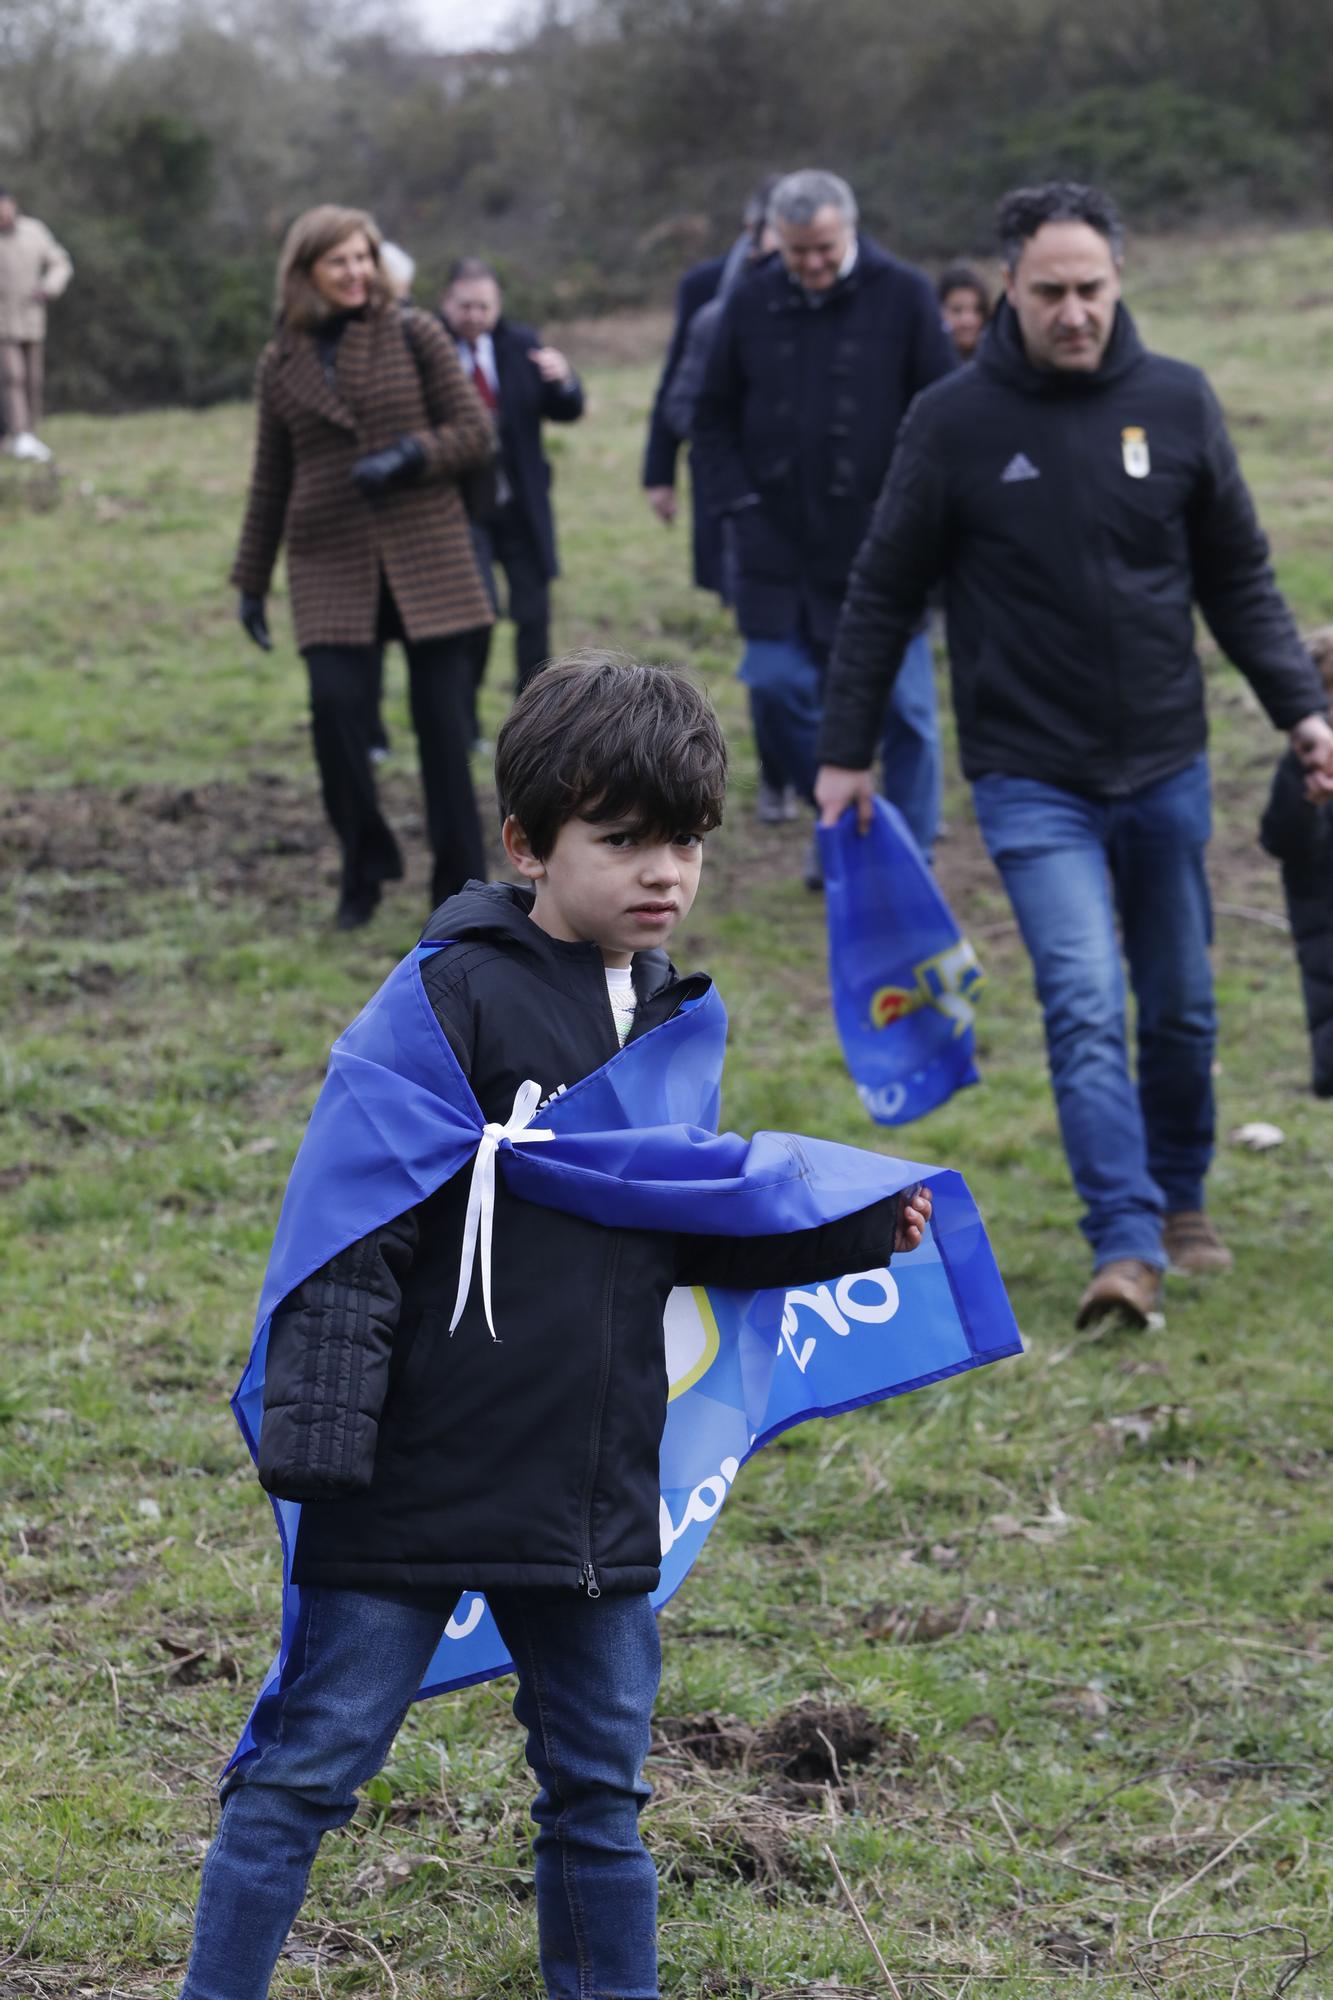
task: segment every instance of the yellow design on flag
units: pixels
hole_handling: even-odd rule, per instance
[[[706,1288],[701,1287],[676,1287],[668,1296],[664,1317],[668,1382],[668,1401],[673,1401],[696,1385],[708,1371],[720,1350],[720,1331]]]
[[[913,968],[917,982],[915,989],[889,985],[877,989],[870,1000],[870,1024],[877,1029],[885,1029],[922,1008],[932,1006],[954,1022],[954,1036],[959,1036],[973,1023],[975,998],[984,984],[984,977],[972,946],[966,939],[958,939],[944,950],[925,959]]]

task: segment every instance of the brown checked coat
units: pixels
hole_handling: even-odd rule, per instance
[[[432,315],[413,309],[394,309],[347,324],[336,351],[336,388],[328,384],[311,334],[284,329],[264,351],[257,371],[257,435],[246,514],[231,581],[243,594],[265,596],[284,539],[297,647],[369,645],[376,641],[381,570],[387,579],[409,640],[441,637],[491,624],[493,614],[475,563],[458,477],[489,462],[495,448],[490,417],[459,362],[452,342]],[[426,456],[419,479],[372,502],[361,496],[351,480],[355,461],[409,434],[418,440]]]

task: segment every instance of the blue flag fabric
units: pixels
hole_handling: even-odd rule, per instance
[[[854,808],[818,835],[825,880],[830,982],[835,1018],[848,1067],[864,1107],[877,1123],[893,1126],[908,1123],[940,1105],[961,1088],[978,1082],[972,1022],[983,976],[973,948],[964,937],[899,811],[883,798],[875,798],[873,822],[864,836],[857,831]]]
[[[257,1456],[271,1315],[290,1291],[341,1249],[414,1206],[478,1156],[485,1133],[513,1194],[609,1225],[729,1236],[780,1233],[834,1221],[919,1181],[933,1189],[934,1215],[927,1242],[898,1265],[792,1291],[676,1290],[669,1300],[665,1334],[670,1397],[661,1451],[662,1581],[653,1601],[665,1603],[689,1570],[745,1459],[782,1431],[813,1416],[835,1414],[1022,1351],[1018,1331],[974,1202],[957,1173],[821,1141],[763,1132],[750,1141],[716,1131],[727,1014],[713,988],[542,1108],[516,1139],[489,1128],[435,1017],[421,980],[420,963],[436,946],[423,946],[403,960],[338,1041],[290,1178],[259,1303],[251,1353],[232,1404],[250,1452]],[[481,1593],[465,1590],[422,1684],[422,1696],[503,1674],[511,1665]],[[285,1562],[282,1642],[232,1761],[247,1756],[264,1737],[267,1707],[287,1664],[300,1598],[290,1572],[301,1507],[274,1500]]]

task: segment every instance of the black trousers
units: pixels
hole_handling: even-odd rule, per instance
[[[380,811],[369,753],[369,732],[375,682],[377,646],[311,647],[304,656],[310,680],[312,731],[326,813],[343,847],[342,894],[352,898],[403,874],[402,857],[393,834]],[[437,905],[469,879],[486,876],[485,852],[469,766],[473,634],[405,642],[412,717],[418,743],[428,831],[434,858],[432,893]]]
[[[495,574],[496,567],[503,569],[507,590],[506,613],[515,626],[516,692],[520,692],[550,656],[550,592],[544,566],[528,523],[513,502],[508,502],[486,521],[472,523],[473,550],[497,618],[500,610]],[[479,689],[487,668],[492,628],[481,628],[470,637],[473,658],[474,686]]]

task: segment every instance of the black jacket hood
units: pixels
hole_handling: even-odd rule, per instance
[[[502,946],[531,956],[550,966],[602,966],[600,948],[593,942],[570,942],[554,938],[531,920],[536,891],[526,886],[472,880],[436,909],[426,925],[421,942],[476,942]],[[650,999],[679,976],[665,951],[655,948],[633,955],[632,970],[635,992],[641,1000]]]
[[[1028,359],[1017,314],[1006,299],[1001,299],[979,345],[975,364],[980,371],[1027,394],[1054,397],[1093,393],[1120,379],[1141,363],[1146,353],[1132,317],[1122,302],[1117,305],[1112,333],[1100,365],[1095,371],[1039,369]]]

